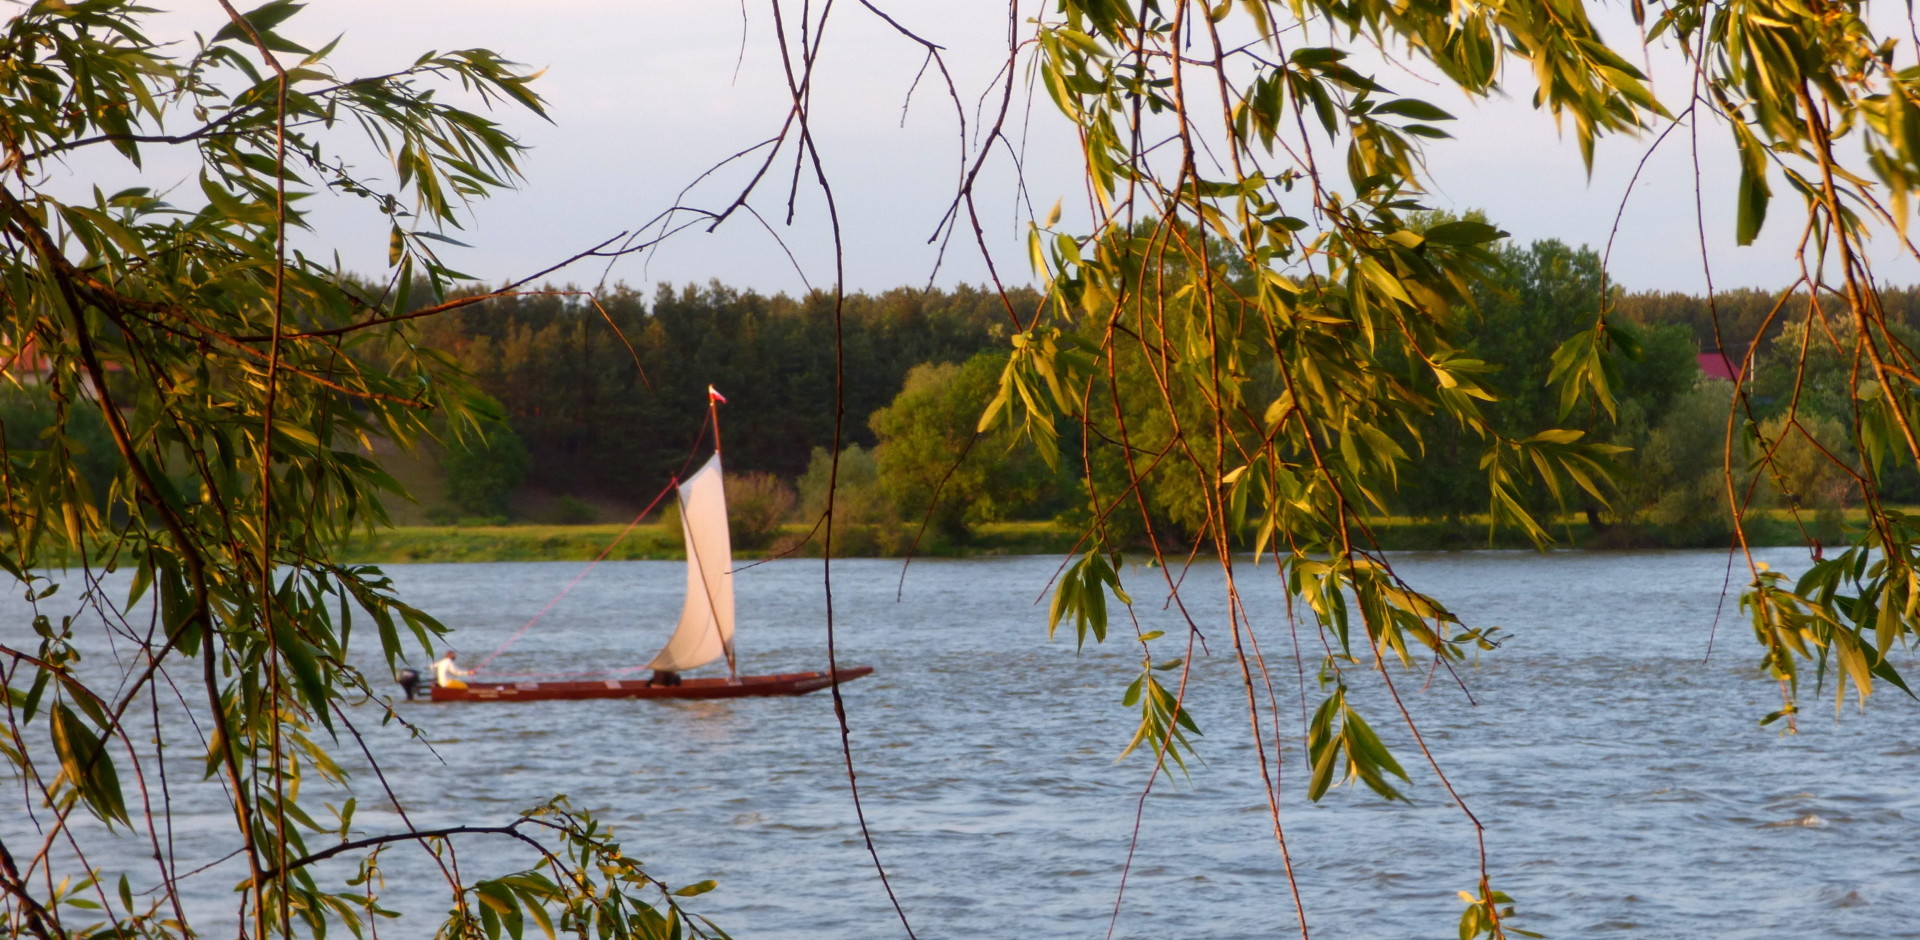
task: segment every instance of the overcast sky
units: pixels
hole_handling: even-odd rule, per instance
[[[738,4],[668,0],[316,0],[283,31],[312,45],[343,34],[335,66],[341,71],[386,71],[424,51],[484,46],[546,72],[536,87],[551,105],[551,125],[523,112],[503,112],[501,118],[531,146],[522,187],[479,206],[447,261],[492,283],[524,275],[619,232],[634,230],[677,202],[720,208],[739,190],[740,172],[722,172],[683,198],[679,194],[711,165],[774,134],[784,114],[785,97],[770,17],[759,0]],[[1522,240],[1553,238],[1604,249],[1624,198],[1626,211],[1611,247],[1610,271],[1627,288],[1700,292],[1706,285],[1694,215],[1694,174],[1688,134],[1677,131],[1649,161],[1630,200],[1626,185],[1652,140],[1607,139],[1589,179],[1572,140],[1560,138],[1548,114],[1531,109],[1525,84],[1505,99],[1473,104],[1408,72],[1390,71],[1380,77],[1399,93],[1429,98],[1460,115],[1453,141],[1438,142],[1428,153],[1440,208],[1478,209]],[[940,257],[928,242],[952,196],[962,155],[953,107],[931,78],[924,78],[903,121],[903,102],[921,64],[921,52],[855,3],[836,5],[815,93],[815,127],[841,213],[848,288],[873,291],[902,285],[984,283],[989,273],[976,247],[960,241]],[[740,215],[715,235],[689,231],[644,257],[569,270],[571,282],[702,283],[711,279],[768,293],[832,285],[834,274],[826,216],[816,188],[805,184],[792,226],[784,220],[789,159],[754,203],[768,225]],[[1029,216],[1066,197],[1069,223],[1086,218],[1077,149],[1044,96],[1012,131],[1024,148],[1024,201],[1008,159],[999,158],[981,187],[987,236],[1001,276],[1009,282],[1030,282],[1021,241]],[[1734,170],[1719,127],[1702,128],[1702,196],[1714,285],[1779,287],[1791,279],[1798,207],[1779,182],[1772,221],[1758,246],[1735,248],[1731,237]],[[916,0],[888,5],[897,20],[946,47],[974,132],[975,105],[1005,56],[1006,11],[993,4]],[[319,231],[302,244],[339,251],[349,268],[373,274],[384,266],[386,239],[380,222],[342,205],[318,213]],[[182,36],[219,27],[217,4],[179,4],[160,35]],[[1886,244],[1876,251],[1885,283],[1913,283],[1920,269]],[[1656,91],[1676,98],[1685,75],[1673,64],[1656,63]],[[1624,23],[1608,33],[1615,42],[1633,39]]]

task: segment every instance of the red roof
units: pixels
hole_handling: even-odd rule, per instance
[[[1721,352],[1699,353],[1697,360],[1700,368],[1708,377],[1738,382],[1740,377],[1739,367]]]
[[[0,351],[0,371],[14,376],[21,381],[32,382],[42,382],[54,371],[55,361],[50,357],[42,354],[37,348],[38,338],[30,335],[13,351],[11,357]],[[123,370],[122,363],[115,361],[103,362],[104,371],[117,374]]]
[[[5,372],[28,378],[37,379],[42,378],[52,371],[52,362],[38,352],[36,337],[28,336],[18,347],[10,357],[0,355],[0,366]]]

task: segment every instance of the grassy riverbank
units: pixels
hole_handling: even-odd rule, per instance
[[[351,561],[382,563],[591,560],[605,550],[610,560],[682,559],[680,531],[656,523],[633,526],[598,525],[405,526],[354,539],[343,554]],[[927,540],[913,550],[916,555],[942,557],[1030,554],[1064,554],[1074,546],[1080,533],[1046,522],[1013,522],[982,525],[970,541],[960,546]],[[859,526],[837,533],[836,556],[897,557],[906,554],[915,535],[912,528],[880,530],[872,526]],[[821,554],[822,541],[805,526],[786,526],[769,548],[735,551],[744,558],[789,554],[812,558]]]
[[[355,562],[391,563],[590,560],[606,550],[611,560],[676,559],[683,557],[678,530],[656,524],[634,526],[596,525],[405,526],[358,538],[348,546],[344,557]],[[1010,522],[981,525],[968,542],[956,544],[925,540],[913,547],[914,528],[855,527],[837,534],[836,555],[846,557],[901,557],[910,549],[918,556],[947,557],[1068,553],[1078,544],[1081,531],[1049,522]],[[1390,550],[1414,551],[1530,548],[1530,544],[1516,532],[1497,532],[1490,538],[1484,519],[1455,523],[1386,518],[1368,522],[1374,536]],[[1569,516],[1559,520],[1552,533],[1561,547],[1589,549],[1681,547],[1716,547],[1726,544],[1724,538],[1704,543],[1684,537],[1683,533],[1647,526],[1596,531],[1581,518]],[[1777,511],[1748,519],[1748,537],[1754,545],[1803,544],[1800,526]],[[804,526],[786,526],[769,548],[736,551],[743,558],[789,555],[818,557],[821,541]],[[1824,520],[1823,541],[1837,541],[1837,522],[1857,523],[1857,512],[1841,520]]]

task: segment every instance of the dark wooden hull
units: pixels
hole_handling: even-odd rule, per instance
[[[656,686],[643,679],[530,682],[473,682],[464,690],[436,686],[431,689],[431,700],[436,702],[569,700],[578,699],[716,699],[800,695],[865,676],[874,671],[868,665],[839,669],[831,675],[825,671],[739,677],[737,681],[724,678],[685,678],[680,685]]]

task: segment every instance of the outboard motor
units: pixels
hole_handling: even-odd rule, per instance
[[[421,676],[419,672],[410,668],[403,668],[398,673],[396,677],[403,690],[407,700],[412,700],[420,690],[421,682]]]

